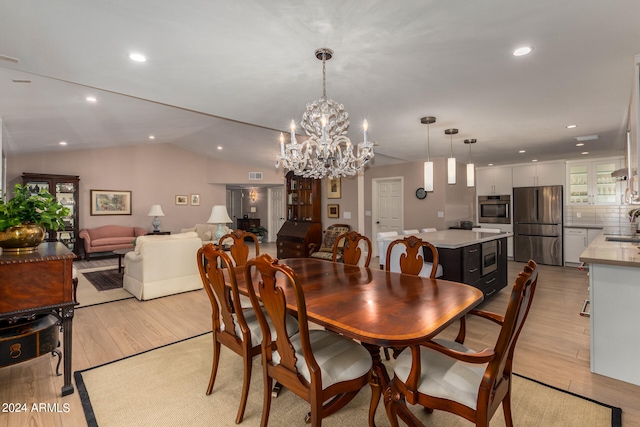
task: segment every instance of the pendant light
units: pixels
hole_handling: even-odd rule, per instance
[[[469,145],[469,161],[467,165],[467,187],[474,187],[475,185],[475,170],[474,165],[471,160],[471,144],[477,143],[477,139],[466,139],[465,138],[464,143]]]
[[[453,128],[451,129],[446,129],[445,132],[446,135],[450,135],[450,145],[451,149],[450,153],[450,158],[448,158],[447,176],[447,180],[448,184],[456,184],[456,160],[453,156],[452,136],[458,133],[458,129]]]
[[[427,124],[427,140],[428,158],[426,162],[424,162],[424,191],[433,191],[434,186],[433,173],[433,163],[430,159],[430,134],[429,132],[430,128],[429,124],[435,123],[436,118],[432,116],[428,116],[420,119],[422,124]]]

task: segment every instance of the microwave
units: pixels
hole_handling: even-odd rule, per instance
[[[478,196],[478,223],[491,223],[510,224],[511,222],[510,209],[510,195],[499,195],[493,196]]]

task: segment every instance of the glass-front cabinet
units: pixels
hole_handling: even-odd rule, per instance
[[[568,204],[579,205],[617,205],[621,203],[621,187],[619,182],[615,178],[611,176],[612,172],[620,168],[622,158],[609,158],[586,162],[567,162],[567,192],[566,197]]]
[[[46,230],[46,241],[59,241],[64,244],[77,255],[79,254],[79,242],[77,242],[79,229],[79,205],[78,201],[79,193],[79,176],[29,173],[22,173],[23,184],[27,186],[32,193],[37,193],[44,189],[51,193],[60,204],[69,209],[70,213],[68,217],[64,218],[65,228],[56,231],[50,230]]]

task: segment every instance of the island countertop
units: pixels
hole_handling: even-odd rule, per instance
[[[612,265],[640,268],[640,249],[638,243],[607,241],[608,234],[600,233],[583,252],[580,256],[580,261],[586,263]]]
[[[513,236],[513,232],[502,232],[498,233],[488,232],[481,232],[469,230],[451,229],[432,232],[415,234],[415,236],[434,245],[436,248],[456,249],[474,244],[486,242],[503,238]],[[388,242],[405,237],[401,235],[382,239],[383,241]]]

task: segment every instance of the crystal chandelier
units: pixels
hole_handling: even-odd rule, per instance
[[[276,167],[282,166],[292,171],[299,176],[319,179],[325,177],[334,178],[354,175],[363,170],[368,161],[374,157],[373,143],[368,141],[367,134],[368,125],[366,119],[363,124],[364,134],[364,141],[357,144],[355,149],[346,134],[349,128],[349,117],[343,105],[326,97],[326,62],[332,58],[334,52],[326,47],[315,50],[315,56],[323,63],[323,93],[321,98],[307,105],[302,118],[301,126],[309,137],[305,141],[297,143],[295,133],[295,123],[292,119],[290,128],[291,136],[291,142],[286,145],[282,132],[280,136],[280,153],[276,158]]]

